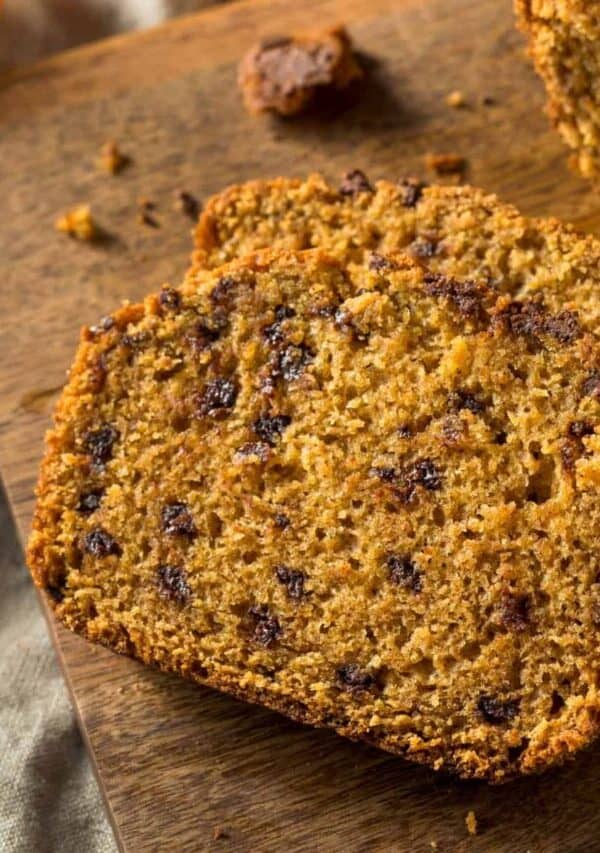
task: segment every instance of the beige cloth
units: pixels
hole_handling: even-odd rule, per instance
[[[77,727],[67,693],[29,575],[24,565],[4,496],[0,493],[0,850],[7,853],[112,853],[117,849],[83,743]]]

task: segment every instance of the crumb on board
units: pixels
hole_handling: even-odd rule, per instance
[[[478,826],[477,819],[474,810],[469,810],[465,818],[465,822],[467,830],[470,835],[477,835]]]
[[[117,143],[113,140],[109,140],[101,147],[100,155],[97,161],[97,165],[99,169],[115,176],[126,167],[131,159],[121,151]]]
[[[212,836],[214,841],[222,839],[226,839],[228,836],[226,830],[221,826],[214,826]]]
[[[137,202],[138,208],[138,214],[137,219],[139,223],[149,227],[156,228],[160,227],[159,223],[153,213],[157,205],[150,199],[146,197],[140,197]]]
[[[58,231],[68,234],[70,236],[83,241],[92,241],[98,235],[98,230],[92,216],[89,204],[80,204],[68,211],[56,220],[55,227]]]
[[[433,839],[430,843],[430,846],[432,850],[436,850],[438,849],[438,845],[436,841],[434,840]]]
[[[202,209],[202,206],[200,202],[195,196],[188,192],[183,190],[180,190],[175,192],[174,208],[196,221]]]
[[[330,93],[348,90],[354,82],[362,78],[363,72],[356,59],[349,35],[343,27],[339,26],[310,34],[293,36],[280,36],[264,39],[249,50],[239,65],[238,83],[243,95],[246,108],[252,114],[271,112],[284,116],[292,116],[303,112],[313,104],[318,94],[325,90]]]
[[[454,154],[443,154],[427,153],[424,157],[425,166],[430,171],[434,172],[438,175],[454,175],[461,174],[465,171],[467,163],[466,159],[462,156]]]
[[[465,97],[462,91],[458,90],[453,90],[447,95],[445,100],[447,105],[453,108],[458,108],[462,107],[466,105]]]

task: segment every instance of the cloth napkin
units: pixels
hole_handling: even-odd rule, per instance
[[[117,848],[83,742],[80,735],[31,580],[25,566],[4,495],[0,490],[0,852],[5,853],[113,853]]]

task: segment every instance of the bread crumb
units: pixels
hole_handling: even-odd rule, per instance
[[[477,835],[478,825],[475,813],[473,810],[469,810],[465,818],[465,822],[469,835]]]
[[[156,209],[156,204],[151,199],[144,197],[140,197],[137,202],[138,206],[138,214],[137,221],[141,224],[154,228],[159,228],[160,224],[152,212]]]
[[[465,158],[459,155],[451,154],[441,154],[427,153],[424,157],[425,166],[429,170],[434,172],[438,175],[452,175],[461,174],[465,171],[467,162]]]
[[[459,90],[454,90],[447,95],[445,100],[447,105],[453,108],[459,108],[465,106],[466,102],[463,92]]]
[[[363,71],[356,60],[350,38],[343,27],[334,27],[321,32],[304,35],[275,37],[264,40],[251,48],[242,60],[239,68],[238,81],[247,110],[252,114],[271,112],[285,116],[297,115],[310,108],[323,90],[340,93],[351,88],[351,84],[363,77]]]
[[[219,826],[214,826],[212,836],[214,841],[222,839],[226,839],[228,836],[226,832],[223,827]]]
[[[130,162],[130,158],[122,153],[115,141],[111,140],[105,142],[101,149],[100,155],[97,161],[97,165],[99,169],[113,175],[117,174],[124,169],[126,165]]]
[[[433,839],[430,843],[430,844],[432,850],[436,850],[438,849],[438,845],[436,841],[434,840]]]
[[[184,190],[180,190],[175,193],[174,209],[179,211],[190,217],[194,221],[197,219],[202,209],[202,205],[198,199],[190,193]]]
[[[81,204],[70,210],[56,220],[55,225],[56,229],[70,236],[83,241],[92,241],[98,234],[97,228],[91,214],[91,207],[87,204]]]

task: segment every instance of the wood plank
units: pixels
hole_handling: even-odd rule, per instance
[[[565,151],[542,114],[543,90],[525,60],[522,41],[513,26],[510,0],[338,0],[252,0],[214,9],[146,33],[115,39],[60,56],[0,79],[0,203],[3,213],[0,301],[0,467],[23,538],[27,532],[42,435],[75,346],[78,326],[93,321],[117,304],[182,276],[191,247],[190,222],[172,208],[172,191],[182,188],[203,197],[229,183],[254,177],[322,170],[330,178],[358,165],[375,178],[422,172],[422,155],[428,151],[460,153],[470,159],[470,180],[498,192],[528,213],[560,215],[591,231],[600,227],[600,199],[567,169]],[[498,789],[449,780],[329,733],[307,730],[271,713],[183,683],[86,644],[52,623],[58,651],[122,848],[129,851],[230,849],[259,851],[428,850],[435,840],[440,850],[573,851],[596,849],[600,825],[600,749],[592,750],[567,769]],[[241,111],[235,84],[237,58],[256,37],[340,21],[346,22],[359,48],[371,58],[371,78],[357,107],[337,117],[283,122],[250,118]],[[100,245],[78,244],[53,231],[53,220],[65,209],[81,201],[91,202],[98,220],[113,238]],[[116,178],[98,174],[93,161],[106,138],[116,138],[134,162]],[[143,228],[136,220],[136,199],[142,195],[155,200],[160,229]],[[470,107],[451,111],[443,99],[452,88],[464,91]],[[481,836],[469,839],[463,819],[471,807],[480,819]],[[213,828],[222,826],[225,836],[213,841]],[[494,97],[495,106],[483,107],[482,96]]]

